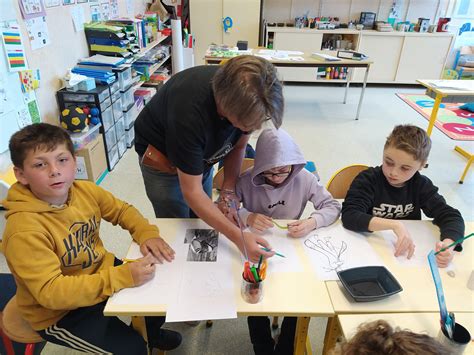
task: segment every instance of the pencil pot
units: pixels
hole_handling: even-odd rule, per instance
[[[443,326],[438,333],[437,341],[450,350],[450,354],[456,355],[459,354],[463,354],[468,345],[471,340],[471,336],[468,330],[461,325],[457,323],[455,323],[452,340],[448,335]]]
[[[244,279],[242,279],[241,290],[241,294],[244,300],[248,303],[255,304],[261,301],[263,297],[263,286],[264,282],[262,281],[255,283],[249,282]]]

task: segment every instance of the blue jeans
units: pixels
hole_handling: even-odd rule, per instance
[[[179,182],[178,175],[165,173],[159,171],[148,167],[141,164],[141,156],[140,159],[140,166],[148,198],[152,204],[156,218],[197,218],[197,215],[190,209],[185,200],[182,193]],[[212,193],[212,187],[213,167],[208,172],[203,174],[202,184],[205,192],[211,199]]]

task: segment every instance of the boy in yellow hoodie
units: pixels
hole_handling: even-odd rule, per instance
[[[16,177],[18,181],[11,187],[3,204],[7,210],[6,217],[7,221],[3,239],[3,247],[7,262],[17,284],[16,294],[18,306],[22,316],[45,340],[88,353],[147,354],[147,348],[143,338],[132,328],[115,317],[104,317],[103,312],[106,300],[114,293],[124,288],[139,286],[150,280],[154,275],[156,263],[171,262],[174,257],[174,250],[160,237],[158,228],[150,223],[132,206],[116,198],[110,193],[92,183],[84,181],[75,181],[76,162],[72,142],[67,132],[57,126],[41,123],[25,127],[11,137],[9,147]],[[134,263],[124,264],[105,248],[99,236],[100,223],[103,219],[128,230],[145,256]],[[181,334],[161,328],[165,317],[146,317],[148,346],[166,350],[175,349],[181,342]]]

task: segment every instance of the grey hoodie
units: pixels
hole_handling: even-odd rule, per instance
[[[313,203],[315,210],[310,217],[315,218],[318,228],[330,225],[339,217],[341,206],[319,182],[316,176],[304,168],[306,162],[299,148],[288,133],[282,129],[272,129],[264,130],[257,141],[255,163],[253,169],[244,173],[239,179],[236,185],[236,193],[243,205],[239,213],[242,222],[247,226],[247,218],[252,212],[266,215],[275,219],[299,219],[308,201]],[[292,164],[293,170],[284,182],[275,187],[265,182],[265,178],[260,174],[267,170]]]

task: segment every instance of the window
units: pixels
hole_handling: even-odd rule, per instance
[[[452,16],[454,18],[474,18],[474,1],[468,0],[456,0]]]

